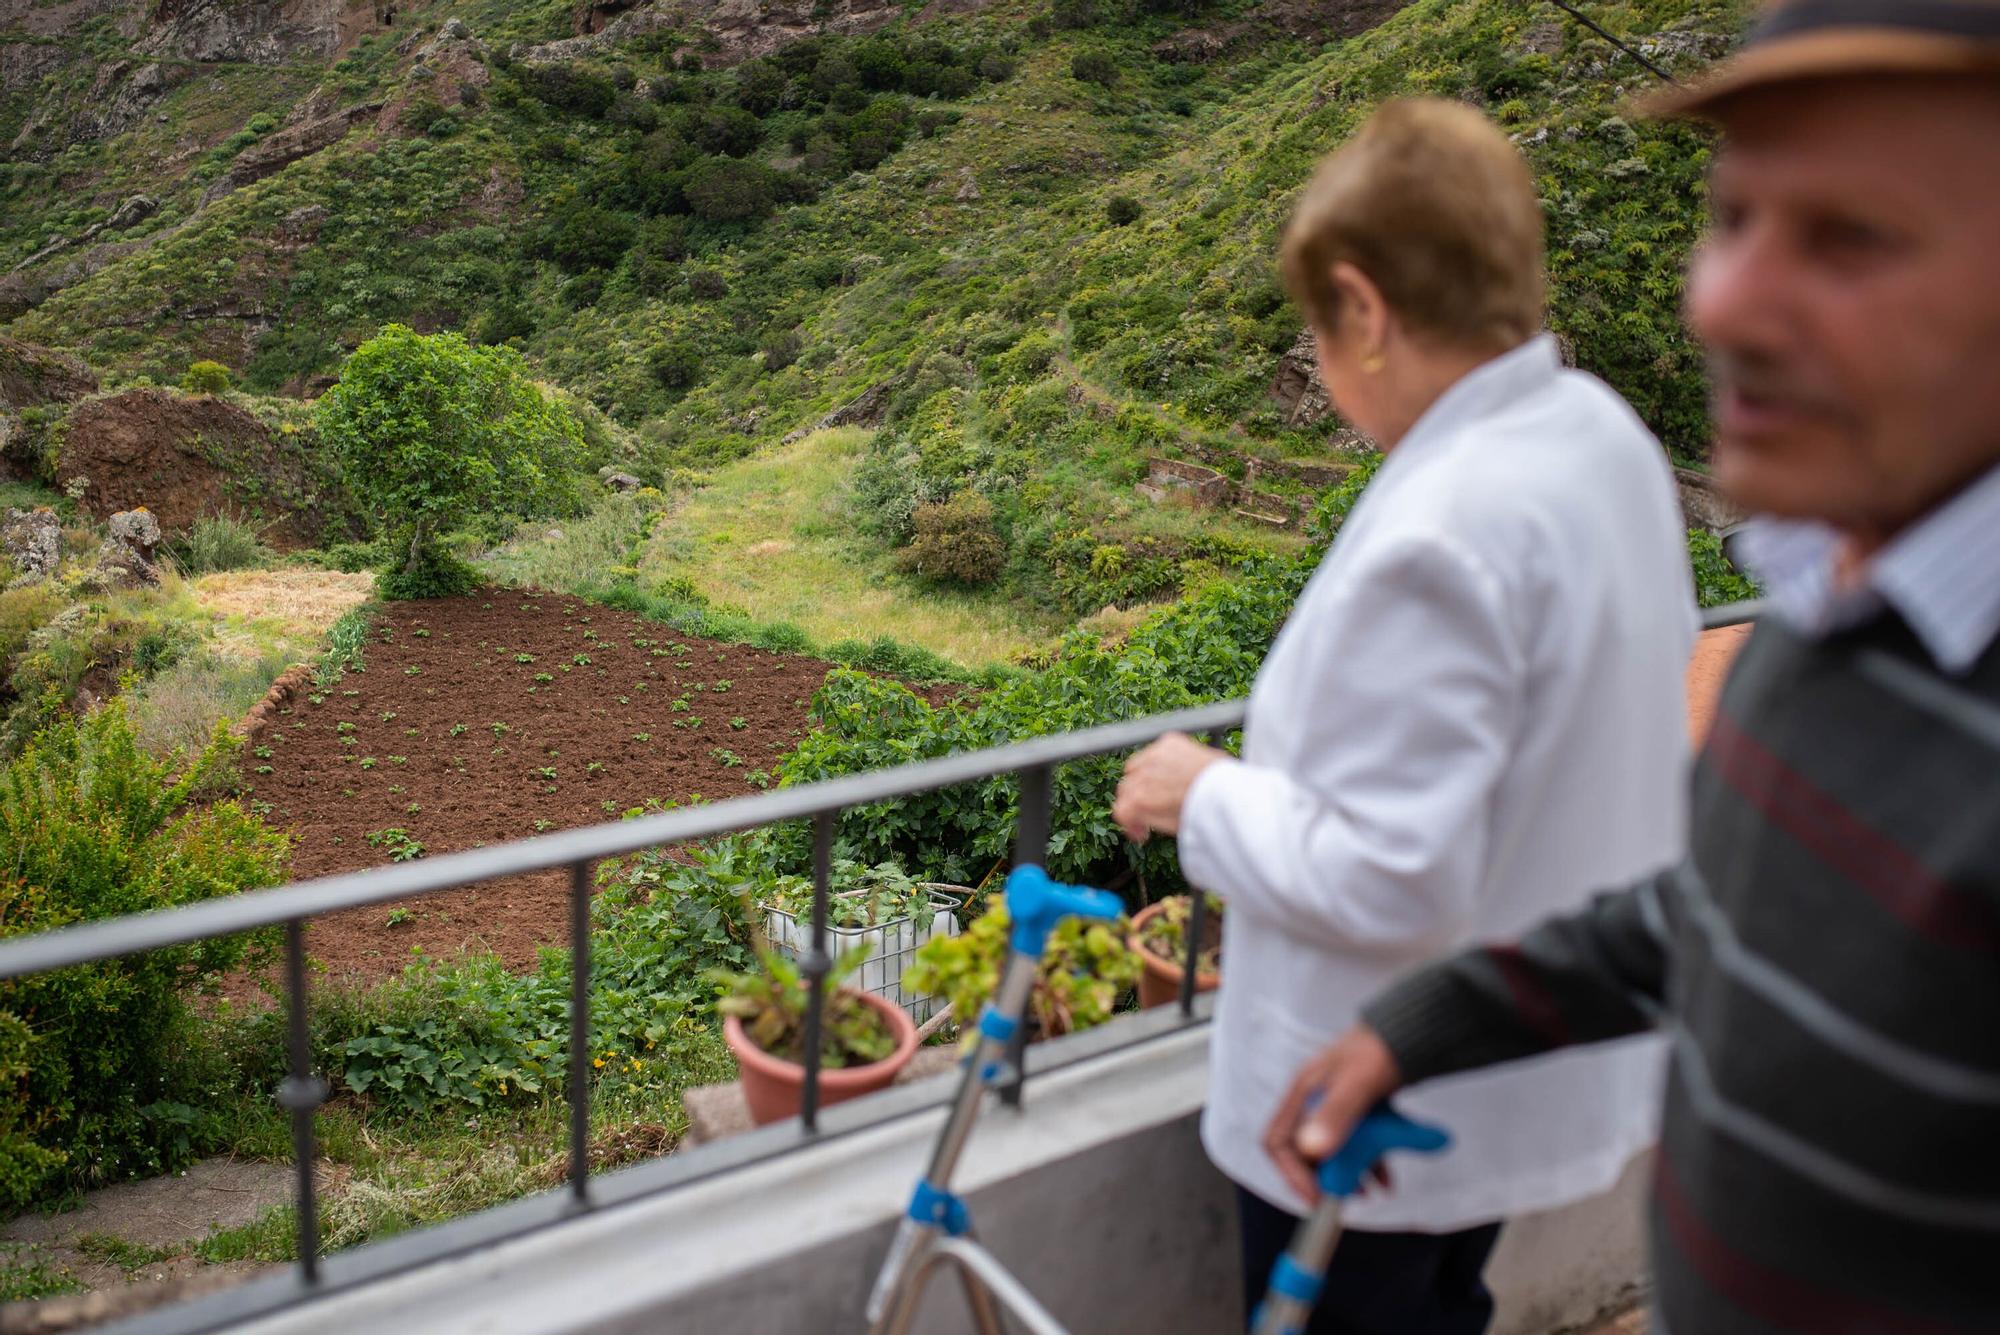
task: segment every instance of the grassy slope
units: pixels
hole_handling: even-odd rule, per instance
[[[971,668],[1002,661],[1057,634],[1060,622],[986,595],[920,589],[895,576],[889,556],[856,535],[847,514],[843,482],[870,434],[854,428],[817,432],[789,446],[720,469],[655,527],[641,564],[641,575],[666,574],[688,579],[711,601],[741,607],[758,620],[789,621],[820,641],[890,636],[920,645]]]

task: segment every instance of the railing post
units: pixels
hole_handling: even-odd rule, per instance
[[[1037,766],[1019,771],[1019,795],[1014,865],[1045,865],[1050,829],[1051,774],[1048,766]],[[1013,1077],[999,1088],[1000,1099],[1008,1106],[1018,1108],[1023,1100],[1025,1080],[1025,1053],[1029,1026],[1023,1023],[1009,1042],[1008,1059]]]
[[[287,920],[285,931],[289,1074],[280,1086],[276,1099],[291,1115],[296,1171],[297,1248],[303,1282],[310,1287],[319,1280],[319,1246],[316,1197],[315,1111],[328,1095],[328,1084],[312,1074],[307,1008],[308,1001],[302,919]]]
[[[585,861],[571,864],[570,924],[572,943],[572,979],[570,1012],[569,1183],[576,1207],[588,1206],[591,1052],[589,1022],[589,1001],[591,958],[591,894],[589,866]]]
[[[806,1134],[817,1134],[821,1068],[821,1040],[824,1024],[825,982],[833,964],[827,950],[827,922],[829,907],[832,841],[836,812],[821,812],[814,817],[814,884],[811,940],[801,968],[807,991],[807,1003],[803,1023],[803,1051],[804,1077],[800,1109],[802,1128]]]

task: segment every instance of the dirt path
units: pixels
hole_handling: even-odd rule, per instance
[[[583,600],[535,592],[492,591],[463,598],[388,605],[364,649],[364,667],[312,702],[303,699],[255,741],[261,752],[244,758],[251,799],[271,805],[267,818],[297,834],[292,873],[298,879],[389,863],[398,849],[437,854],[603,821],[647,802],[735,796],[758,789],[752,777],[771,768],[807,726],[807,707],[829,664],[676,634],[666,627]],[[400,972],[415,947],[437,957],[490,948],[516,968],[532,964],[538,945],[567,941],[565,873],[553,871],[329,917],[311,924],[308,948],[334,978],[380,979]]]

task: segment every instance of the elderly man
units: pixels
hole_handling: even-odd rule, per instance
[[[1360,1112],[1404,1084],[1660,1027],[1673,1049],[1651,1221],[1659,1320],[1677,1334],[2000,1331],[2000,599],[2000,0],[1802,0],[1773,7],[1744,50],[1666,108],[1711,118],[1724,132],[1713,175],[1713,227],[1690,272],[1687,315],[1713,357],[1719,479],[1746,506],[1767,515],[1743,546],[1774,602],[1737,662],[1695,778],[1690,859],[1504,946],[1468,952],[1411,974],[1363,1008],[1363,1022],[1303,1067],[1268,1129],[1265,1147],[1299,1192],[1312,1192],[1308,1163],[1337,1145]]]

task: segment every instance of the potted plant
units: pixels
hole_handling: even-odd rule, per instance
[[[915,881],[890,861],[870,866],[848,859],[835,859],[830,869],[827,923],[831,950],[839,955],[860,947],[868,952],[855,985],[898,1004],[917,1022],[927,1020],[942,1003],[934,997],[902,984],[905,971],[918,949],[931,940],[958,934],[957,911],[972,893],[968,888]],[[763,897],[766,930],[775,949],[794,960],[809,948],[812,928],[813,882],[804,876],[778,876]]]
[[[761,1125],[798,1114],[804,1083],[804,1030],[809,993],[795,963],[772,951],[762,951],[762,972],[715,974],[726,1043],[737,1060],[740,1079],[753,1121]],[[865,959],[865,949],[844,954],[829,974],[820,1037],[820,1105],[827,1106],[887,1087],[918,1049],[916,1026],[900,1006],[879,996],[840,985]]]
[[[1048,1037],[1086,1029],[1109,1019],[1140,977],[1139,961],[1113,924],[1067,919],[1050,935],[1027,1013],[1032,1035]],[[1003,904],[997,903],[958,935],[931,941],[916,952],[915,961],[903,980],[906,987],[941,995],[950,1002],[955,1019],[969,1033],[983,1005],[995,989],[1008,946],[1009,917]]]
[[[1178,895],[1159,900],[1133,917],[1128,942],[1143,968],[1138,987],[1141,1008],[1149,1008],[1174,1002],[1180,995],[1187,955],[1187,934],[1192,916],[1192,895]],[[1211,894],[1207,900],[1197,966],[1196,991],[1212,991],[1219,987],[1223,907],[1220,900]]]

